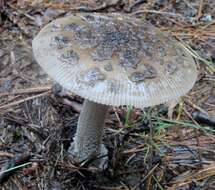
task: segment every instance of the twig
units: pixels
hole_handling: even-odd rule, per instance
[[[184,2],[190,9],[195,10],[194,8],[189,1],[185,0],[183,0]]]
[[[152,122],[151,122],[149,118],[150,137],[149,136],[150,151],[150,155],[148,165],[149,170],[153,169],[152,168],[153,162],[154,149],[153,146],[153,142],[154,130]],[[151,189],[150,184],[151,184],[151,180],[153,173],[152,171],[151,173],[148,177],[147,181],[146,182],[146,189],[149,190]]]
[[[200,0],[200,3],[197,16],[196,19],[199,20],[199,19],[202,15],[203,4],[203,0]]]
[[[140,10],[138,11],[137,11],[131,14],[133,16],[137,14],[146,13],[151,13],[165,15],[166,16],[179,17],[184,19],[184,18],[181,14],[177,14],[169,12],[165,12],[153,10]]]
[[[17,105],[30,100],[41,97],[46,96],[51,93],[50,92],[50,91],[36,95],[26,98],[25,98],[21,100],[16,101],[11,103],[5,104],[7,105],[0,106],[0,110],[4,110]]]
[[[14,15],[13,11],[10,10],[10,12],[8,9],[4,9],[5,14],[9,21],[10,21],[16,26],[17,26],[22,33],[25,37],[31,37],[29,35],[23,28],[20,24],[20,22],[16,22],[14,19]]]
[[[33,21],[36,23],[36,19],[32,16],[24,12],[23,12],[15,7],[13,4],[9,3],[6,4],[11,8],[15,10],[12,11],[15,12],[15,11],[19,14],[24,16]]]
[[[201,150],[199,149],[197,149],[198,154],[198,158],[200,165],[201,168],[203,168],[202,155]],[[200,145],[199,137],[198,133],[198,129],[194,129],[195,136],[198,148]],[[186,113],[191,120],[197,125],[199,125],[193,118],[191,114],[184,108],[185,113]]]
[[[0,157],[12,157],[10,158],[14,157],[14,154],[6,152],[2,152],[1,150],[0,155]]]
[[[76,166],[70,163],[68,164],[62,163],[61,161],[57,161],[57,164],[56,165],[61,167],[62,168],[66,169],[67,170],[77,171],[77,172],[81,173],[81,171],[88,171],[94,173],[94,172],[98,172],[99,170],[98,168],[94,167],[84,167]],[[80,175],[84,176],[83,174]]]
[[[33,88],[23,89],[17,89],[16,91],[12,92],[10,92],[0,93],[0,97],[11,95],[25,94],[30,93],[37,93],[46,91],[51,89],[52,88],[51,85],[47,85],[47,86],[31,87]]]
[[[135,190],[148,178],[154,171],[159,165],[160,164],[156,164],[149,172],[145,177],[144,175],[144,177],[141,181],[141,182],[136,185],[136,186],[131,189],[131,190]]]
[[[186,95],[185,94],[186,99],[184,99],[185,102],[189,104],[189,105],[195,109],[196,109],[202,112],[203,113],[207,113],[205,110],[195,104],[190,100],[187,98],[190,98]]]
[[[195,181],[199,181],[215,175],[215,166],[213,165],[211,166],[210,166],[197,172],[189,173],[189,175],[184,177],[184,179],[180,179],[180,181],[172,182],[171,181],[172,186],[167,188],[169,190],[174,190],[178,188],[179,187],[187,185],[191,183],[195,180]]]
[[[123,124],[121,120],[120,119],[119,114],[118,116],[117,109],[115,108],[113,108],[113,110],[117,119],[119,123],[119,127],[122,128],[123,128]]]
[[[215,24],[215,20],[211,22],[201,28],[201,30],[204,30],[208,27],[214,24]]]
[[[68,99],[64,98],[63,100],[62,98],[62,103],[65,105],[70,106],[75,112],[80,113],[83,106],[83,105],[75,101],[71,101]]]
[[[123,151],[123,154],[131,154],[143,151],[145,150],[145,145],[140,145],[134,148]]]
[[[98,12],[112,7],[116,6],[121,3],[122,3],[122,0],[116,0],[112,1],[111,3],[111,1],[107,3],[108,2],[104,2],[101,6],[94,8],[90,8],[85,6],[81,6],[77,8],[70,8],[69,6],[65,6],[63,5],[62,7],[62,4],[60,4],[62,9],[65,9],[76,12]],[[57,7],[55,3],[55,5],[54,7],[52,3],[46,3],[45,6],[48,7],[53,7],[53,8]]]

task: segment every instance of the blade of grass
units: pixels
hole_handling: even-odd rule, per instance
[[[215,72],[215,67],[212,62],[213,61],[209,61],[201,57],[197,52],[198,51],[193,50],[189,45],[184,43],[184,42],[181,41],[180,43],[184,49],[185,48],[195,59],[202,61],[207,67],[209,72],[215,73],[213,72]]]
[[[144,156],[144,164],[146,164],[149,153],[150,149],[149,145],[147,143],[147,147],[146,152]]]
[[[0,171],[0,175],[4,173],[12,171],[17,169],[20,168],[24,167],[33,163],[29,162],[27,163],[16,166],[12,168],[6,169],[8,170]]]
[[[127,109],[125,120],[125,127],[131,127],[130,125],[129,118],[130,120],[130,116],[133,110],[132,106],[128,106]]]
[[[161,185],[157,179],[153,174],[152,176],[153,178],[157,184],[159,189],[161,190],[165,190],[164,189]]]
[[[159,122],[157,124],[155,120],[155,123],[161,128],[159,125],[161,125],[162,122],[162,128],[167,128],[171,126],[172,124],[176,124],[180,125],[184,127],[192,127],[190,128],[200,129],[206,132],[208,131],[215,132],[215,129],[210,128],[210,127],[198,125],[191,123],[187,121],[186,122],[175,120],[170,120],[158,117],[157,118],[153,118],[155,119]]]
[[[178,106],[178,111],[177,109],[178,113],[176,120],[179,120],[181,116],[183,111],[183,107],[184,103],[182,99],[180,99]]]

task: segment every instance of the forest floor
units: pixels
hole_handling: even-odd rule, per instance
[[[112,0],[108,1],[78,0],[65,1],[37,0],[0,0],[0,190],[62,190],[66,189],[83,190],[147,190],[152,189],[157,190],[210,190],[215,189],[215,72],[215,0]],[[127,13],[134,17],[144,18],[164,31],[168,31],[176,38],[184,42],[198,65],[198,79],[194,87],[188,94],[176,101],[143,110],[123,107],[110,109],[106,122],[104,138],[104,143],[108,150],[108,168],[102,172],[96,168],[86,164],[75,163],[68,155],[67,150],[76,129],[77,119],[80,112],[83,100],[78,97],[63,90],[61,94],[56,95],[53,90],[53,82],[42,70],[33,58],[31,44],[32,40],[43,26],[55,19],[78,11],[99,12],[116,12]]]

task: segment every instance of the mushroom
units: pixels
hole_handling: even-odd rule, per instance
[[[109,106],[129,105],[141,108],[157,105],[177,98],[188,92],[193,86],[197,77],[197,71],[195,63],[190,54],[173,38],[167,33],[161,32],[158,28],[134,18],[119,14],[78,13],[71,16],[57,19],[50,23],[42,29],[33,41],[33,50],[35,58],[41,67],[56,81],[65,88],[78,95],[85,98],[84,104],[78,122],[77,130],[74,141],[70,146],[69,151],[73,157],[80,161],[97,157],[107,154],[107,151],[102,143],[103,128],[107,111]],[[104,159],[99,159],[99,163],[103,163]]]

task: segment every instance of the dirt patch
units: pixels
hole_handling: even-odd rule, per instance
[[[214,176],[215,172],[214,162],[215,152],[214,127],[203,123],[197,123],[191,115],[195,111],[215,116],[215,78],[214,74],[215,62],[215,21],[215,2],[211,0],[204,1],[198,0],[189,1],[185,0],[117,1],[76,1],[1,1],[0,22],[0,146],[0,167],[2,171],[26,164],[7,177],[0,172],[1,190],[30,189],[51,189],[55,190],[72,189],[124,190],[153,189],[213,189],[215,182]],[[169,31],[174,36],[185,43],[195,57],[199,72],[198,80],[192,91],[173,106],[163,105],[144,110],[125,108],[111,108],[107,118],[104,138],[104,142],[109,152],[108,168],[101,172],[87,164],[83,165],[76,163],[68,156],[67,150],[76,130],[77,121],[83,100],[57,87],[52,87],[53,82],[42,70],[34,60],[31,47],[31,41],[41,28],[53,19],[71,14],[76,11],[117,12],[126,13],[147,20],[165,31]]]

